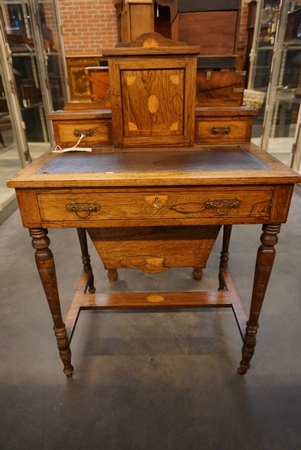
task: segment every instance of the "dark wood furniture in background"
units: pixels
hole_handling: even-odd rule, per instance
[[[239,24],[241,4],[241,0],[229,0],[225,1],[221,0],[176,0],[171,7],[171,35],[172,39],[183,41],[190,45],[201,45],[201,54],[213,56],[220,55],[235,55],[237,51]]]
[[[95,145],[91,154],[48,152],[8,181],[8,186],[15,188],[24,227],[28,227],[36,253],[36,262],[53,319],[58,348],[66,376],[72,376],[70,343],[80,311],[86,309],[106,310],[111,309],[153,309],[219,307],[232,307],[243,340],[242,359],[237,373],[246,374],[255,348],[259,316],[275,256],[275,246],[281,224],[286,221],[294,184],[301,182],[301,177],[250,142],[250,115],[241,109],[234,121],[238,129],[221,123],[225,116],[223,111],[210,119],[207,144],[191,143],[195,121],[194,97],[177,111],[173,109],[179,99],[185,104],[187,95],[195,90],[191,62],[197,49],[169,42],[150,32],[128,46],[104,52],[110,61],[112,105],[116,110],[112,115],[113,140],[121,149],[108,145]],[[136,268],[149,273],[161,273],[172,267],[194,267],[193,278],[201,279],[210,251],[222,226],[223,238],[216,291],[194,292],[95,293],[94,279],[87,244],[86,229],[108,271],[108,278],[113,281],[118,277],[118,268]],[[83,271],[64,324],[62,317],[53,257],[49,247],[48,228],[67,228],[77,228],[82,253]],[[249,318],[245,313],[228,266],[231,228],[233,224],[262,224],[261,245],[258,250]],[[144,91],[143,104],[127,90],[136,81]],[[91,120],[98,122],[108,119],[102,111],[93,119],[93,112],[88,110],[79,113],[89,115],[87,129]],[[178,134],[179,126],[168,126],[170,118],[181,123],[182,134]],[[136,128],[127,126],[133,117],[137,119]],[[244,123],[244,131],[237,139],[240,122]],[[200,112],[201,120],[206,120],[204,107]],[[167,118],[162,118],[160,111],[169,111]],[[136,79],[132,72],[137,67]],[[162,85],[168,88],[162,92]],[[130,94],[131,102],[126,101]],[[187,116],[184,120],[185,107]]]

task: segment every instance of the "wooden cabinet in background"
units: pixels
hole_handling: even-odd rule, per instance
[[[118,37],[120,42],[128,42],[137,38],[140,34],[154,30],[154,5],[153,0],[128,0],[124,1],[116,0],[112,2],[114,3],[117,13]]]
[[[173,3],[171,10],[171,36],[173,40],[182,41],[189,45],[200,45],[202,55],[227,55],[236,54],[237,48],[238,35],[241,4],[241,0],[178,0]]]

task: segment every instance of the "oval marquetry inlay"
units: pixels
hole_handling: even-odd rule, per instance
[[[152,294],[152,295],[147,296],[146,300],[149,302],[154,303],[159,303],[163,301],[164,301],[164,297],[160,295],[156,294]]]
[[[159,103],[158,98],[154,95],[150,95],[150,97],[148,99],[148,108],[151,113],[156,113],[158,109],[159,105]]]
[[[127,86],[130,86],[134,84],[136,80],[136,76],[132,75],[130,75],[126,77],[126,82]]]
[[[152,38],[149,39],[148,39],[143,43],[143,47],[147,48],[152,47],[158,47],[159,45],[157,41],[158,40],[156,40]]]
[[[194,202],[186,202],[188,203],[176,204],[169,208],[179,213],[184,214],[198,213],[204,210],[204,205],[200,203]]]

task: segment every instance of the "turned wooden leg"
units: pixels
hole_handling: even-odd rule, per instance
[[[71,353],[66,331],[66,327],[62,320],[62,319],[55,268],[53,256],[51,251],[49,248],[50,241],[47,236],[48,230],[41,228],[29,230],[32,241],[33,248],[36,249],[35,257],[38,270],[54,323],[54,330],[57,341],[60,357],[64,365],[64,373],[69,377],[71,377],[73,372],[73,367],[71,364]]]
[[[88,252],[87,237],[85,228],[78,228],[77,231],[81,248],[82,256],[82,260],[85,273],[89,273],[89,276],[85,292],[88,290],[90,294],[91,293],[95,293],[96,290],[94,284],[94,277],[91,264],[90,256]]]
[[[196,280],[201,280],[203,276],[203,269],[199,267],[194,267],[193,274],[193,278]]]
[[[0,142],[5,149],[6,146],[3,139],[2,134],[0,131]]]
[[[118,271],[115,269],[108,269],[107,272],[107,276],[110,282],[115,282],[118,278]]]
[[[225,268],[225,270],[228,266],[229,256],[229,248],[232,229],[232,225],[224,225],[223,230],[223,236],[222,249],[220,259],[220,269]],[[221,291],[225,291],[227,288],[223,277],[221,271],[219,271],[219,286],[218,290]]]
[[[280,231],[281,225],[263,225],[261,239],[262,244],[258,250],[255,271],[253,288],[249,319],[247,323],[246,330],[242,352],[242,359],[238,370],[238,374],[245,374],[250,366],[250,361],[254,353],[256,342],[256,336],[259,325],[258,326],[258,321],[264,298],[274,261],[275,257],[275,249],[274,247],[277,243],[278,239],[277,235]]]

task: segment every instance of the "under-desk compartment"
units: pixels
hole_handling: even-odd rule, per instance
[[[172,219],[180,220],[179,224],[192,219],[216,217],[247,218],[269,218],[273,189],[269,187],[257,189],[245,188],[238,190],[232,188],[222,187],[219,189],[215,188],[199,189],[187,194],[183,188],[179,191],[166,189],[161,191],[156,189],[152,191],[127,193],[115,192],[93,192],[73,191],[61,193],[46,192],[38,194],[38,201],[41,217],[44,222],[67,221],[84,221],[89,223],[104,220],[146,220],[146,224],[149,219],[157,220]]]

